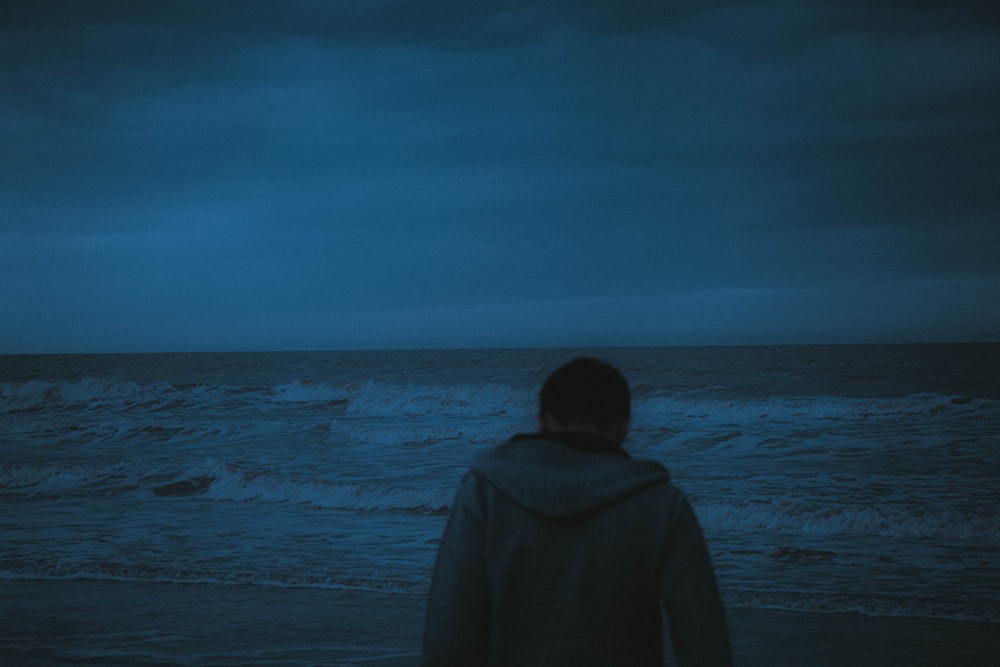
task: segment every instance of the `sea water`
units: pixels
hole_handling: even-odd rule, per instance
[[[692,499],[708,540],[726,606],[1000,622],[1000,344],[950,345],[487,350],[4,356],[0,365],[0,589],[32,582],[136,582],[169,592],[179,585],[214,591],[372,592],[409,599],[427,592],[437,544],[455,488],[474,454],[534,425],[538,389],[551,369],[579,354],[599,355],[620,367],[633,389],[633,426],[627,447],[633,456],[661,461]],[[137,663],[142,655],[110,636],[57,636],[58,618],[0,637],[6,652],[91,646],[93,654]],[[131,612],[169,645],[172,621],[153,602]],[[198,663],[167,647],[164,661]],[[33,613],[45,617],[45,597],[32,600]],[[252,661],[233,647],[233,663]]]

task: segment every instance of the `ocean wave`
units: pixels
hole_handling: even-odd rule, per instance
[[[897,596],[874,593],[863,595],[840,594],[834,595],[794,591],[725,590],[723,594],[725,605],[730,608],[743,608],[812,613],[851,613],[874,617],[907,618],[921,618],[994,623],[1000,621],[1000,607],[995,600],[966,598],[959,600],[944,600],[940,598],[923,598],[911,596]]]
[[[522,412],[528,414],[533,411],[534,394],[500,384],[433,384],[429,385],[385,383],[370,381],[334,384],[297,378],[271,387],[242,387],[203,383],[176,384],[167,382],[146,384],[109,378],[88,377],[77,380],[33,380],[21,383],[0,383],[0,415],[85,408],[96,413],[102,410],[112,414],[123,408],[143,410],[149,412],[189,407],[213,408],[222,405],[230,408],[267,410],[269,405],[337,407],[352,415],[372,417],[459,416],[505,418]]]
[[[0,414],[83,409],[93,412],[105,411],[110,415],[125,408],[152,411],[184,405],[197,405],[205,403],[207,396],[223,394],[227,389],[223,386],[204,384],[179,385],[166,382],[147,384],[110,378],[85,377],[78,380],[58,380],[52,381],[34,380],[22,383],[0,383]]]
[[[898,538],[925,537],[946,539],[995,541],[1000,539],[1000,515],[996,508],[985,509],[979,513],[951,511],[929,511],[920,506],[888,507],[857,507],[817,508],[791,500],[772,503],[745,503],[737,504],[697,503],[698,518],[707,530],[723,531],[730,530],[829,536],[852,535],[872,535]]]
[[[423,514],[434,514],[446,511],[454,489],[412,487],[350,482],[296,476],[272,470],[250,469],[211,459],[201,466],[192,467],[169,481],[149,487],[149,491],[161,497],[178,497],[198,494],[212,500],[247,502],[309,504],[320,508],[353,511],[393,511]]]
[[[113,378],[86,377],[74,380],[34,380],[18,383],[0,383],[0,415],[77,408],[117,410],[123,408],[157,411],[180,406],[266,408],[267,404],[336,407],[351,415],[373,417],[411,417],[428,416],[508,419],[534,415],[537,397],[535,392],[498,383],[480,384],[416,384],[367,381],[332,383],[297,378],[271,387],[246,387],[204,383],[179,384],[164,382],[145,384]],[[996,413],[997,402],[983,398],[937,394],[918,394],[896,397],[855,398],[831,396],[752,396],[722,399],[706,388],[662,388],[637,391],[632,405],[636,423],[653,423],[678,419],[726,423],[740,423],[765,419],[775,423],[825,422],[830,423],[882,417],[931,417]]]
[[[120,581],[196,585],[252,585],[285,588],[307,588],[372,592],[391,594],[425,594],[429,587],[428,579],[414,579],[321,574],[295,574],[275,572],[187,569],[172,566],[130,565],[111,563],[89,563],[85,565],[69,563],[43,563],[20,567],[0,566],[0,580],[42,580],[65,581],[81,580],[102,581]]]
[[[349,385],[342,387],[333,386],[326,383],[296,379],[290,382],[273,387],[270,392],[271,400],[282,402],[301,403],[339,404],[348,402],[352,390],[354,390],[354,385]]]
[[[474,385],[466,384],[444,385],[391,384],[372,381],[339,385],[296,379],[289,383],[274,386],[268,394],[268,399],[276,402],[333,405],[344,405],[347,414],[375,417],[411,417],[431,415],[453,416],[504,417],[531,404],[531,394],[500,384]]]
[[[320,508],[354,511],[390,511],[423,514],[445,513],[454,491],[452,488],[422,488],[364,483],[350,483],[297,477],[273,471],[240,468],[232,464],[210,460],[204,464],[173,474],[142,472],[141,467],[130,463],[118,463],[105,465],[67,464],[32,465],[0,464],[0,493],[29,496],[59,496],[96,493],[103,496],[127,493],[147,494],[167,498],[174,498],[197,495],[214,500],[247,502],[309,504]]]
[[[362,511],[400,511],[427,514],[445,512],[453,493],[451,489],[426,489],[296,478],[279,473],[241,469],[228,464],[210,462],[207,472],[197,477],[203,489],[196,488],[194,492],[203,492],[206,497],[217,500],[249,501],[273,503],[304,503],[327,509]]]
[[[129,493],[157,495],[165,498],[197,495],[220,501],[307,504],[321,508],[361,512],[384,511],[430,514],[445,513],[454,493],[453,483],[427,481],[419,486],[393,484],[390,479],[378,483],[303,476],[264,468],[250,468],[212,459],[171,473],[145,469],[141,463],[117,462],[103,465],[54,463],[25,465],[0,464],[0,493],[30,496],[82,494],[119,495]],[[979,511],[931,510],[924,505],[911,503],[861,506],[820,506],[793,498],[728,503],[699,500],[696,505],[700,521],[710,531],[756,531],[826,536],[859,536],[870,535],[899,538],[926,538],[992,541],[1000,540],[1000,514],[995,507],[984,507]]]
[[[718,423],[738,423],[767,420],[773,423],[825,422],[834,424],[838,422],[862,420],[881,417],[919,417],[974,414],[997,411],[997,401],[978,398],[937,394],[916,394],[899,397],[860,398],[828,396],[796,396],[750,397],[735,399],[720,399],[679,391],[677,395],[658,395],[636,400],[633,409],[636,421],[647,420],[654,422],[666,417],[680,417],[686,420],[702,420]]]
[[[108,487],[117,487],[122,490],[138,488],[138,478],[134,467],[123,462],[104,465],[74,464],[42,464],[26,465],[0,464],[0,493],[31,495],[63,495],[68,493],[79,492],[99,486],[104,487],[102,491],[106,492]]]
[[[468,384],[446,385],[386,385],[373,382],[368,382],[351,388],[348,413],[376,416],[421,416],[428,415],[494,417],[500,419],[531,410],[533,394],[500,384],[472,385]]]
[[[388,424],[366,420],[335,420],[328,426],[333,438],[347,437],[373,456],[380,455],[379,450],[397,450],[414,446],[438,445],[453,446],[469,451],[474,447],[489,444],[498,444],[516,433],[531,431],[534,427],[531,420],[525,419],[520,422],[513,420],[483,420],[461,419],[455,420],[416,419],[405,422]],[[388,452],[384,455],[392,457],[392,453]]]
[[[65,380],[51,381],[33,380],[22,383],[0,383],[0,413],[38,410],[90,403],[96,401],[119,400],[125,398],[132,398],[157,391],[159,386],[146,387],[134,382],[95,378],[83,378],[75,381]]]

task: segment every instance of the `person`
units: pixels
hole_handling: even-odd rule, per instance
[[[691,504],[661,464],[631,458],[623,448],[631,422],[630,393],[622,373],[602,360],[582,357],[561,366],[545,381],[540,393],[538,433],[519,435],[474,457],[469,471],[460,483],[438,551],[427,603],[423,649],[423,665],[546,665],[663,665],[665,650],[664,619],[668,622],[673,654],[680,665],[728,665],[732,662],[726,621],[710,557]]]

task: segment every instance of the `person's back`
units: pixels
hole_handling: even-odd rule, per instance
[[[631,459],[619,445],[627,429],[627,406],[623,423],[598,418],[591,426],[569,417],[557,405],[547,412],[544,388],[539,435],[519,436],[476,457],[457,494],[439,552],[428,603],[424,650],[425,665],[658,665],[663,663],[662,600],[671,624],[675,652],[681,664],[729,664],[728,636],[712,569],[696,519],[684,494],[670,483],[666,470],[656,463]],[[595,360],[577,360],[577,372],[593,373]],[[573,422],[574,429],[562,429],[563,422]]]

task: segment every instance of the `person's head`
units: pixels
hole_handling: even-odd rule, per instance
[[[567,363],[560,367],[549,376],[541,389],[538,422],[541,431],[586,431],[599,434],[621,443],[627,436],[630,420],[630,394],[627,382],[621,373],[611,365],[594,358],[581,357]]]

